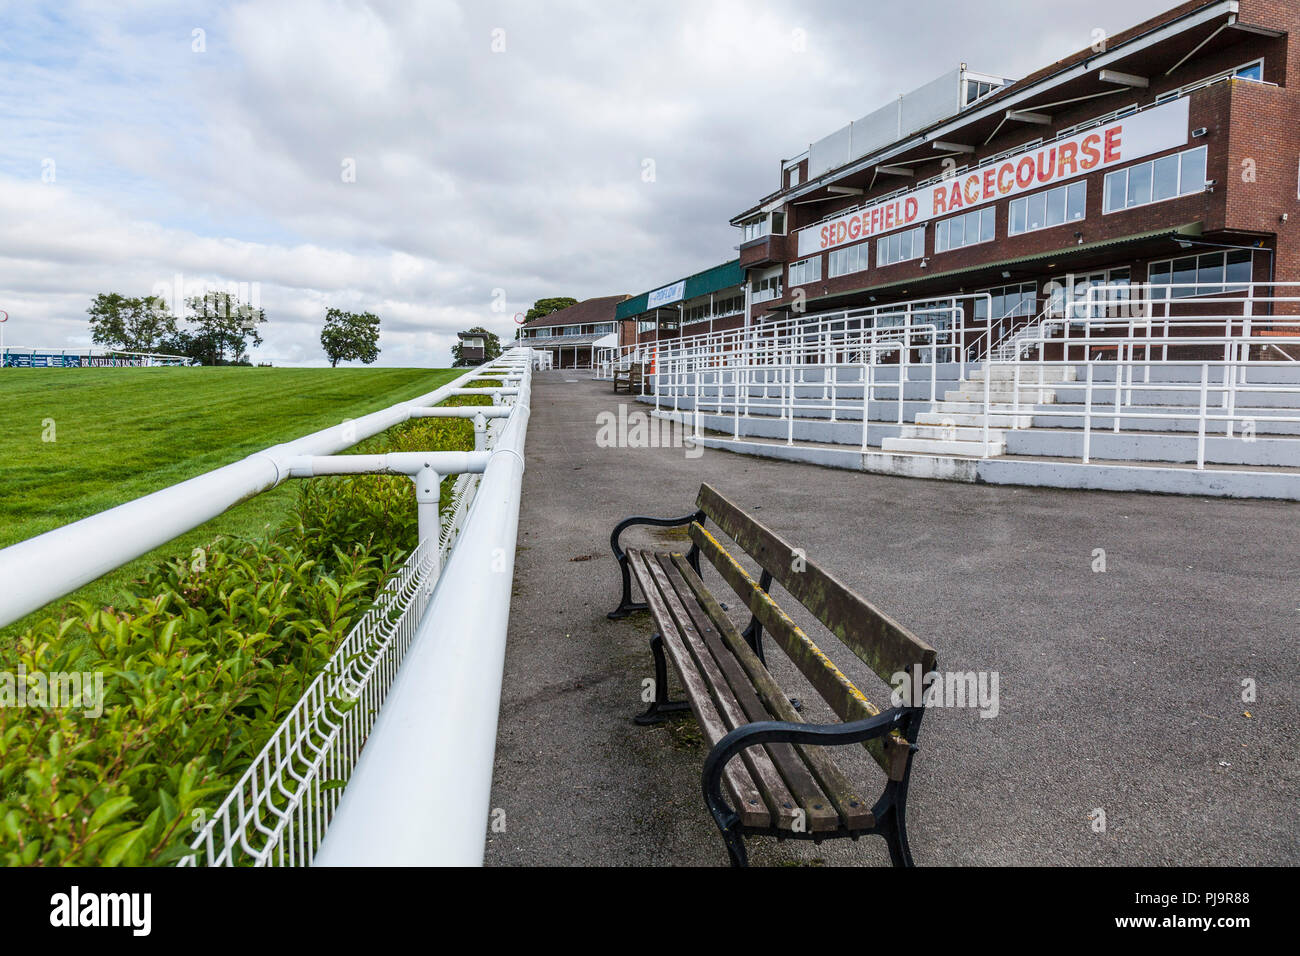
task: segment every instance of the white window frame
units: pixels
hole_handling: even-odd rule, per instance
[[[881,268],[919,259],[925,258],[925,225],[895,232],[881,237],[876,240],[876,267]],[[890,259],[882,250],[887,248],[887,244],[896,236],[900,237],[907,234],[911,234],[911,251],[909,255],[895,260]]]
[[[1084,221],[1087,217],[1087,179],[1082,179],[1045,190],[1016,197],[1011,200],[1008,209],[1007,235],[1011,237],[1054,228]],[[1049,197],[1046,201],[1050,204],[1050,195],[1062,191],[1066,197],[1066,219],[1060,223],[1053,223],[1036,226],[1029,225],[1028,214],[1029,201],[1039,195]],[[1083,190],[1083,214],[1076,218],[1069,218],[1069,191],[1081,186]],[[1026,209],[1025,229],[1015,230],[1015,211],[1018,204]]]
[[[995,242],[997,238],[996,221],[996,205],[987,205],[960,214],[948,217],[935,224],[935,232],[934,249],[936,255],[986,243]],[[953,221],[959,219],[966,220],[970,217],[976,217],[980,226],[979,232],[980,238],[973,242],[965,242],[966,232],[964,222],[963,229],[963,243],[958,246],[952,246],[949,241],[951,228],[949,224]],[[983,238],[983,217],[986,212],[991,212],[993,220],[993,235],[988,239]],[[940,229],[948,234],[949,238],[944,240],[943,249],[940,248]]]
[[[1160,203],[1173,201],[1202,193],[1209,180],[1204,177],[1199,187],[1186,190],[1182,181],[1183,173],[1183,157],[1199,151],[1205,152],[1206,160],[1204,166],[1208,178],[1208,146],[1200,146],[1137,163],[1106,173],[1103,182],[1103,215],[1117,214]],[[1127,204],[1128,184],[1133,170],[1149,167],[1151,171],[1153,198],[1155,182],[1155,164],[1171,157],[1178,157],[1179,177],[1177,194],[1161,199],[1153,199],[1131,205]],[[1107,198],[1110,193],[1109,185],[1112,178],[1122,174],[1125,178],[1125,187],[1123,191],[1126,201],[1125,205],[1116,209],[1107,209]]]
[[[821,280],[821,256],[819,254],[789,264],[789,273],[788,286],[792,288]]]
[[[868,250],[871,242],[867,241],[854,244],[833,250],[828,255],[828,265],[827,274],[828,278],[836,278],[868,270]],[[853,267],[838,271],[834,270],[837,257],[841,261],[849,262]],[[851,258],[848,253],[852,253]]]
[[[1254,252],[1250,250],[1212,250],[1205,252],[1193,252],[1188,255],[1150,262],[1147,268],[1148,285],[1152,287],[1152,298],[1161,300],[1199,297],[1205,295],[1217,295],[1248,290],[1250,283],[1254,281]],[[1174,272],[1174,263],[1186,259],[1195,259],[1197,264],[1196,288],[1169,289],[1167,295],[1159,295],[1156,290],[1161,286],[1171,286]],[[1230,254],[1243,252],[1250,254],[1250,278],[1245,282],[1229,282],[1227,276],[1227,259]],[[1203,284],[1199,280],[1200,260],[1215,256],[1219,257],[1223,271],[1223,283],[1210,282]],[[1160,266],[1169,266],[1169,282],[1158,282],[1152,277]],[[1211,288],[1209,292],[1201,291],[1205,288]]]

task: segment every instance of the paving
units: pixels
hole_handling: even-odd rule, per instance
[[[646,614],[611,623],[604,616],[618,601],[618,571],[607,544],[611,527],[623,516],[688,514],[701,480],[709,482],[938,649],[941,670],[997,673],[998,713],[990,718],[969,707],[928,710],[912,777],[908,834],[919,865],[1297,865],[1300,854],[1300,505],[1285,502],[975,485],[868,474],[682,447],[602,447],[600,413],[646,410],[580,371],[535,374],[492,804],[504,812],[505,831],[488,835],[488,865],[726,865],[726,854],[699,793],[704,744],[690,717],[648,729],[632,724],[651,665]],[[798,844],[754,837],[749,844],[754,865],[883,865],[888,861],[882,839]],[[870,699],[886,705],[890,687],[859,668],[848,670]],[[843,758],[877,787],[884,780],[855,748]],[[770,643],[768,659],[792,693],[798,681]],[[828,636],[819,642],[839,664],[848,654]],[[682,540],[660,534],[659,545],[682,551]],[[1255,688],[1255,700],[1243,701],[1243,680]],[[705,575],[716,594],[726,588],[715,575]]]

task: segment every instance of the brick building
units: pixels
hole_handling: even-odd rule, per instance
[[[966,325],[976,327],[1073,309],[1091,285],[1117,289],[1147,283],[1166,286],[1165,299],[1239,289],[1242,281],[1300,280],[1300,247],[1292,233],[1300,204],[1300,51],[1289,50],[1289,32],[1300,31],[1300,5],[1291,0],[1194,0],[1016,81],[961,68],[820,140],[798,156],[781,162],[779,187],[731,220],[742,232],[738,263],[750,296],[742,322],[761,323],[793,314],[874,306],[898,301],[980,294],[963,313]]]
[[[629,295],[616,295],[588,299],[569,307],[527,322],[519,331],[520,344],[552,353],[554,368],[592,368],[595,351],[600,348],[617,346],[620,338],[618,327],[621,323],[614,313],[618,305],[628,299]]]

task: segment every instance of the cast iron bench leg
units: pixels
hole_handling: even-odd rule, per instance
[[[689,703],[685,701],[669,701],[667,695],[667,673],[666,660],[662,645],[662,636],[656,632],[649,640],[654,659],[655,673],[655,698],[644,712],[633,718],[635,724],[646,726],[663,722],[666,714],[689,711]]]

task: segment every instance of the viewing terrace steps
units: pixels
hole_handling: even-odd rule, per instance
[[[661,395],[659,414],[694,428],[696,392],[701,409],[698,421],[703,445],[757,455],[881,473],[960,480],[1144,490],[1293,498],[1300,497],[1300,422],[1269,422],[1270,417],[1297,415],[1300,368],[1263,367],[1246,370],[1242,380],[1255,388],[1275,383],[1290,391],[1239,392],[1235,409],[1250,416],[1255,431],[1243,439],[1239,421],[1231,438],[1225,422],[1207,421],[1202,452],[1198,426],[1200,383],[1187,382],[1188,370],[1158,365],[1135,370],[1136,379],[1175,387],[1142,393],[1146,405],[1123,404],[1120,432],[1114,431],[1115,367],[1094,362],[1090,463],[1083,464],[1087,366],[1021,362],[1017,408],[1014,367],[995,366],[988,387],[990,416],[985,430],[983,368],[971,368],[964,382],[956,365],[939,366],[932,383],[929,369],[912,368],[904,385],[903,422],[898,422],[897,369],[890,380],[877,368],[865,450],[861,414],[862,385],[836,385],[833,413],[821,369],[809,368],[799,384],[757,381],[741,386],[741,412],[734,408],[735,387],[723,377],[721,403],[714,373],[704,372],[697,390],[692,382],[671,398]],[[1149,469],[1175,468],[1184,474],[1168,488]],[[1211,477],[1190,478],[1200,454]],[[1119,473],[1132,468],[1148,468],[1146,474]],[[1119,386],[1124,400],[1129,384],[1126,377]],[[1270,473],[1260,484],[1251,477]],[[1006,462],[991,471],[991,460]],[[1090,477],[1081,468],[1100,470]]]

